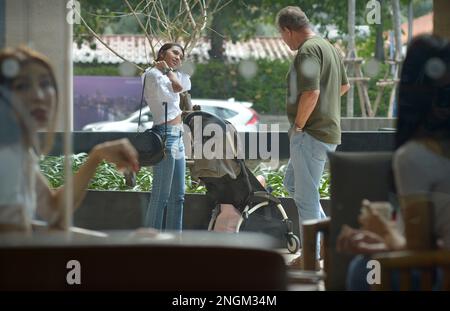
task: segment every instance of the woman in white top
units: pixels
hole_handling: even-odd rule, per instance
[[[180,105],[180,97],[179,93],[190,90],[191,84],[189,76],[179,70],[184,57],[184,49],[178,43],[167,43],[160,48],[154,67],[146,71],[143,76],[144,92],[145,99],[149,106],[153,116],[154,127],[162,136],[166,136],[166,157],[159,163],[153,167],[153,177],[152,190],[150,202],[145,214],[144,226],[159,229],[163,228],[163,216],[166,209],[166,220],[164,229],[182,231],[183,208],[185,189],[185,156],[183,140],[183,130]],[[167,133],[165,133],[165,108],[163,103],[167,103]]]
[[[37,152],[41,149],[36,142],[35,136],[38,130],[47,130],[46,151],[51,148],[56,113],[58,105],[58,92],[54,72],[48,60],[38,52],[23,47],[15,49],[6,49],[0,52],[0,72],[1,110],[9,112],[2,117],[8,116],[9,131],[0,133],[0,233],[14,231],[29,232],[31,228],[31,220],[37,215],[48,222],[50,226],[57,228],[62,226],[64,219],[62,212],[64,208],[63,188],[51,189],[38,167]],[[123,168],[138,171],[138,154],[128,140],[118,140],[100,144],[94,147],[86,161],[74,175],[73,185],[74,207],[78,206],[84,197],[89,181],[94,174],[97,166],[101,161],[105,160],[116,164],[118,168]]]

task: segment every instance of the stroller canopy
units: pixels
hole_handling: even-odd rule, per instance
[[[237,157],[237,152],[240,144],[238,138],[237,132],[233,125],[227,121],[213,114],[201,111],[195,111],[185,116],[184,123],[189,127],[191,135],[190,140],[190,145],[185,148],[191,147],[194,163],[190,168],[192,177],[196,178],[209,177],[221,177],[228,175],[235,180],[240,173],[241,169],[239,163],[236,161]]]

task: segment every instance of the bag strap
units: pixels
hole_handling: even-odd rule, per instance
[[[141,95],[140,108],[138,122],[137,133],[139,133],[139,130],[141,122],[141,118],[142,108],[144,100],[144,94],[146,78],[146,74],[144,71],[144,77],[142,90]]]
[[[141,95],[140,108],[138,122],[137,133],[139,133],[139,130],[141,122],[141,118],[142,110],[144,99],[144,95],[146,79],[146,74],[144,71],[144,77],[142,90]],[[167,134],[167,123],[168,113],[167,102],[163,102],[163,104],[165,107],[165,129],[164,133],[163,142],[165,145]]]
[[[163,104],[165,108],[165,117],[164,130],[164,134],[163,141],[165,145],[167,134],[167,125],[168,111],[167,102],[163,102]]]

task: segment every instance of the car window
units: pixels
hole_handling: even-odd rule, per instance
[[[232,110],[220,107],[217,107],[217,115],[222,118],[227,119],[231,118],[237,115],[238,113]]]
[[[148,121],[146,122],[153,121],[153,118],[151,112],[145,112],[147,113],[142,113],[141,120],[143,116],[147,116],[148,117]],[[131,122],[134,123],[138,123],[139,119],[139,115],[138,115],[132,119]]]
[[[217,115],[218,115],[217,111],[216,109],[218,108],[211,106],[201,106],[201,110],[203,111]]]

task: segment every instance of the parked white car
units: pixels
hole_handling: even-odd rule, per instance
[[[259,116],[255,110],[251,109],[252,103],[248,102],[240,102],[233,99],[225,100],[203,99],[192,99],[192,104],[200,106],[202,111],[208,112],[216,115],[221,118],[225,119],[231,123],[235,127],[238,132],[253,131],[257,131],[257,126],[259,123]],[[120,121],[99,122],[86,125],[83,127],[83,131],[117,132],[136,132],[137,130],[139,115],[139,110],[138,110],[125,119]],[[151,114],[148,106],[146,104],[142,109],[140,132],[152,127],[153,123]]]

